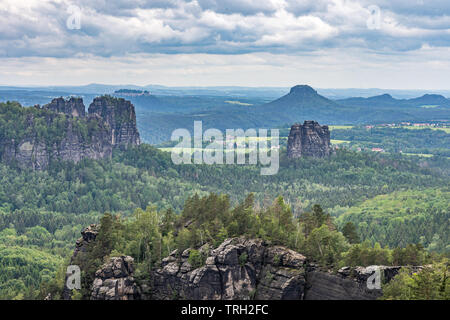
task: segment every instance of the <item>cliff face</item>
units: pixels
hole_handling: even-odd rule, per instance
[[[120,257],[114,257],[106,264],[101,269],[96,272],[96,277],[92,286],[91,300],[135,300],[140,298],[140,291],[136,284],[132,275],[133,273],[133,259],[128,256],[124,256]]]
[[[70,260],[70,265],[75,263],[78,256],[86,252],[88,245],[94,241],[95,241],[99,230],[99,226],[95,224],[91,224],[90,226],[84,229],[81,233],[82,237],[77,240],[73,254]],[[72,291],[67,287],[67,283],[68,277],[72,274],[66,273],[64,289],[63,290],[62,296],[64,300],[70,300],[72,295]]]
[[[69,98],[69,100],[65,100],[61,97],[52,100],[49,104],[42,107],[49,110],[54,112],[61,113],[75,117],[86,117],[85,107],[81,98],[77,98],[73,97]]]
[[[46,169],[52,160],[72,161],[76,163],[84,158],[99,159],[112,156],[112,146],[109,141],[108,131],[106,125],[98,119],[91,118],[80,120],[80,122],[68,117],[51,113],[46,113],[45,115],[37,117],[34,115],[27,115],[27,131],[24,136],[17,139],[6,139],[1,142],[2,146],[1,158],[3,162],[11,163],[15,162],[21,167],[25,167],[39,170]],[[40,136],[38,132],[43,124],[49,130],[58,130],[58,134],[50,137],[50,135]]]
[[[194,268],[189,262],[190,248],[180,253],[175,251],[163,260],[160,268],[152,272],[148,280],[137,282],[133,276],[133,259],[129,257],[115,257],[98,270],[92,288],[91,300],[124,300],[135,299],[168,300],[247,300],[251,299],[266,300],[374,300],[382,295],[381,289],[369,289],[367,283],[370,276],[374,274],[374,268],[379,268],[382,282],[388,282],[399,272],[400,267],[381,266],[342,268],[336,273],[329,272],[311,263],[301,254],[280,246],[271,246],[261,240],[248,240],[241,238],[226,239],[220,246],[212,250],[205,246],[199,249],[205,260],[205,265]]]
[[[176,251],[163,261],[162,268],[154,272],[150,289],[147,293],[149,299],[175,299],[213,300],[260,299],[301,299],[304,291],[305,277],[304,267],[305,257],[298,253],[281,247],[269,247],[263,242],[259,240],[247,240],[238,238],[226,240],[217,249],[210,251],[204,247],[199,251],[207,256],[205,265],[195,269],[188,263],[189,249],[183,252],[178,259]]]
[[[303,125],[298,124],[294,124],[291,129],[288,139],[287,148],[287,152],[288,158],[299,158],[304,156],[317,157],[324,157],[330,155],[331,149],[329,126],[320,126],[316,121],[305,121]]]
[[[26,167],[36,169],[46,169],[52,160],[72,161],[76,163],[85,158],[98,159],[111,157],[113,147],[127,147],[140,144],[140,140],[136,125],[136,119],[134,107],[129,101],[107,97],[101,97],[95,99],[90,108],[90,112],[86,116],[85,107],[81,98],[71,98],[67,101],[62,98],[53,99],[52,102],[42,107],[28,108],[19,108],[15,112],[21,114],[15,119],[9,119],[11,113],[5,112],[0,115],[6,123],[11,121],[18,122],[19,129],[13,129],[0,139],[0,157],[2,161],[9,163],[15,162],[21,167]]]
[[[140,138],[136,124],[136,116],[134,107],[131,102],[120,98],[115,98],[107,96],[95,98],[89,108],[89,114],[98,116],[104,120],[108,124],[110,132],[112,145],[126,148],[129,146],[140,144]]]

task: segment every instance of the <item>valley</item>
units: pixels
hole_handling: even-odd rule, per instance
[[[0,103],[0,139],[1,143],[0,186],[0,265],[5,272],[0,279],[0,297],[4,299],[42,299],[50,292],[56,296],[64,285],[64,271],[81,230],[93,223],[103,223],[112,218],[110,233],[115,240],[107,248],[108,255],[129,254],[137,261],[137,272],[143,277],[175,248],[184,249],[204,244],[203,237],[209,237],[209,245],[216,246],[227,237],[256,237],[303,252],[329,266],[358,265],[370,263],[414,263],[409,260],[395,260],[401,250],[413,250],[420,262],[443,261],[449,252],[449,199],[450,159],[449,106],[441,98],[425,96],[415,104],[414,99],[405,99],[383,105],[372,98],[366,107],[367,99],[339,100],[326,99],[309,86],[295,86],[282,98],[268,96],[258,97],[258,91],[245,96],[226,95],[220,90],[208,95],[176,96],[158,96],[121,91],[100,97],[93,93],[79,94],[90,111],[79,117],[85,111],[76,100],[52,100],[62,94],[58,91],[11,91],[0,93],[0,97],[16,98],[30,106],[40,102],[45,107],[23,107],[17,102]],[[173,165],[170,154],[177,143],[169,140],[171,131],[176,128],[192,129],[194,120],[202,120],[204,128],[269,128],[280,129],[280,170],[275,176],[260,176],[261,165]],[[333,153],[324,158],[304,157],[293,159],[287,158],[287,143],[291,125],[312,119],[329,126]],[[296,221],[316,232],[314,236],[333,237],[342,247],[331,249],[328,257],[315,255],[309,231],[299,231]],[[360,242],[352,243],[341,234],[348,223],[354,226]],[[327,215],[325,224],[314,225],[309,219],[320,209]],[[89,270],[99,269],[104,254],[100,256],[89,256],[83,263],[92,262]],[[136,235],[141,233],[151,247],[138,247]],[[379,252],[379,258],[364,260],[363,252]],[[147,225],[144,216],[155,217],[158,225]],[[179,227],[192,220],[198,230]],[[442,103],[435,108],[420,108],[424,103]],[[246,138],[245,143],[258,142],[261,138]],[[156,247],[156,240],[165,244],[166,248]],[[252,228],[240,230],[250,220]],[[82,290],[77,298],[86,297],[87,292]],[[284,221],[276,212],[285,212]],[[274,226],[283,223],[279,230]]]

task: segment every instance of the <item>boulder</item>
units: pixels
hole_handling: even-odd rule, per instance
[[[301,299],[303,294],[305,257],[291,250],[281,247],[271,247],[262,240],[249,240],[242,238],[226,239],[217,249],[207,251],[203,249],[205,260],[204,265],[196,269],[192,269],[188,263],[189,256],[186,251],[179,257],[172,255],[164,260],[161,268],[154,272],[152,287],[149,298],[158,299],[228,300],[269,299]]]
[[[110,258],[110,261],[102,266],[95,274],[95,280],[93,281],[91,293],[91,300],[135,300],[140,298],[140,292],[133,276],[133,258],[129,256],[123,256],[117,257]]]

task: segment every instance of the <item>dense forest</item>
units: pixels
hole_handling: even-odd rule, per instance
[[[397,134],[399,143],[415,146],[424,142],[418,131],[423,131],[433,152],[440,152],[441,156],[424,159],[406,156],[395,152],[377,153],[341,148],[325,159],[305,158],[289,160],[283,147],[280,153],[280,171],[274,176],[260,176],[260,165],[174,165],[169,154],[147,144],[125,150],[115,150],[111,159],[95,160],[86,159],[77,163],[53,161],[47,170],[34,170],[0,163],[0,267],[4,271],[0,279],[0,299],[26,299],[43,298],[49,292],[57,294],[62,287],[64,270],[81,230],[92,223],[101,223],[100,240],[86,261],[78,262],[91,271],[99,267],[108,254],[130,254],[138,263],[137,274],[143,276],[174,248],[196,247],[206,243],[215,246],[227,237],[243,236],[260,238],[298,250],[319,263],[334,269],[346,265],[444,263],[449,253],[448,225],[450,210],[448,158],[441,154],[449,135],[435,130],[416,130],[374,133],[362,128],[336,131],[336,138],[373,143],[389,141],[389,134]],[[16,141],[32,132],[37,140],[45,142],[49,147],[63,137],[68,120],[80,135],[88,140],[97,126],[39,108],[23,108],[15,103],[4,103],[0,109],[0,141]],[[393,297],[405,283],[396,283],[388,293]],[[190,259],[196,266],[203,263],[202,256],[195,255]],[[422,280],[404,275],[401,279],[406,283]],[[194,221],[191,228],[180,228],[188,221]],[[33,128],[28,125],[28,119],[33,119]],[[81,291],[77,297],[86,296],[86,291]],[[319,243],[322,250],[314,248]]]
[[[291,161],[282,156],[279,174],[272,176],[260,176],[258,167],[238,165],[224,166],[192,165],[173,166],[169,154],[144,144],[126,151],[116,151],[111,160],[84,160],[77,164],[67,163],[54,163],[48,171],[35,171],[0,165],[1,180],[0,189],[0,237],[2,241],[0,264],[15,276],[2,278],[0,295],[5,298],[23,298],[26,291],[29,297],[37,297],[41,283],[61,271],[64,259],[69,257],[80,231],[90,223],[98,222],[105,212],[120,216],[119,220],[127,225],[143,212],[164,216],[167,211],[175,219],[182,219],[203,212],[191,203],[204,203],[211,192],[228,196],[215,196],[224,208],[226,218],[213,228],[205,225],[204,233],[182,236],[164,241],[174,241],[161,254],[186,240],[183,245],[195,245],[197,237],[220,236],[213,241],[212,246],[225,237],[241,234],[262,237],[293,247],[293,236],[298,228],[296,222],[280,235],[270,235],[271,224],[259,226],[252,231],[232,231],[252,224],[230,220],[230,207],[242,205],[248,190],[253,190],[252,210],[269,215],[274,199],[281,195],[284,210],[288,210],[290,219],[301,219],[318,204],[334,219],[330,230],[316,230],[317,236],[322,238],[321,232],[329,232],[343,229],[347,222],[352,222],[359,239],[366,240],[361,246],[367,248],[407,247],[406,244],[418,244],[429,252],[448,252],[446,226],[449,217],[448,178],[397,155],[368,154],[339,150],[329,159],[300,159]],[[407,209],[390,213],[378,210],[377,205],[370,205],[370,201],[380,202],[377,197],[394,192],[401,194],[385,199],[383,207],[396,206],[401,199],[413,199]],[[396,230],[400,217],[409,223],[401,224],[407,238],[383,235],[385,231]],[[123,234],[123,240],[130,245],[134,241]],[[341,254],[350,249],[345,241]],[[117,246],[119,251],[137,255]],[[383,227],[375,222],[383,218]],[[352,261],[339,259],[344,264]],[[14,268],[26,264],[27,268]],[[341,235],[335,240],[345,240]],[[359,217],[358,210],[365,213]],[[307,250],[300,246],[297,250]]]
[[[409,244],[404,248],[394,248],[382,247],[378,242],[373,245],[366,241],[361,243],[354,224],[349,221],[340,231],[330,216],[318,204],[303,213],[298,218],[294,218],[290,206],[279,196],[266,208],[255,207],[253,194],[249,194],[244,200],[235,206],[231,206],[229,196],[212,194],[204,197],[194,196],[188,199],[180,215],[176,215],[171,209],[158,211],[155,207],[147,207],[146,210],[137,209],[132,216],[126,219],[109,214],[105,215],[101,218],[99,232],[95,242],[91,242],[83,255],[77,255],[74,263],[83,270],[82,290],[73,292],[74,299],[88,299],[95,272],[101,265],[107,256],[131,255],[137,264],[135,273],[137,281],[149,279],[151,270],[159,265],[165,257],[175,249],[182,253],[186,248],[216,247],[225,239],[232,237],[260,238],[272,244],[285,246],[307,255],[309,259],[335,271],[343,266],[393,265],[414,266],[428,264],[434,265],[424,275],[431,271],[434,280],[424,284],[433,292],[433,299],[450,299],[445,267],[449,260],[443,255],[425,251],[421,244]],[[45,295],[49,293],[54,297],[60,296],[63,278],[56,278],[50,281],[44,281],[38,295]],[[408,285],[396,282],[394,288],[391,284],[384,298],[396,299],[410,291]],[[206,259],[201,250],[190,250],[188,261],[195,268],[203,266]],[[414,291],[415,298],[423,292],[423,286]],[[422,275],[413,277],[420,279]],[[402,274],[402,279],[408,275]]]
[[[450,144],[450,135],[446,130],[449,128],[434,128],[436,129],[427,128],[412,130],[417,127],[399,127],[395,128],[383,127],[375,127],[371,128],[359,127],[353,127],[349,129],[337,129],[332,131],[332,139],[334,139],[346,142],[352,147],[371,148],[383,148],[386,152],[397,153],[401,153],[420,155],[433,155],[445,157],[450,157],[450,150],[448,147]]]

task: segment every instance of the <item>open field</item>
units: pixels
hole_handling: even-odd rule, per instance
[[[331,125],[330,127],[329,125],[329,130],[344,130],[351,129],[355,126],[347,125]]]
[[[423,129],[421,130],[427,129],[436,130],[440,130],[444,131],[449,134],[450,134],[450,127],[435,127],[425,126],[421,127],[413,126],[402,126],[402,128],[414,130],[418,130]]]
[[[332,144],[340,144],[349,143],[352,141],[344,140],[338,140],[332,139],[330,140]]]

